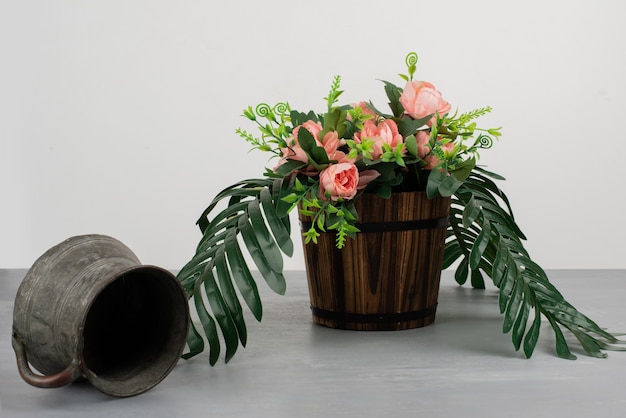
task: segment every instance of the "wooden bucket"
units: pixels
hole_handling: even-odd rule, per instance
[[[360,219],[357,225],[361,231],[355,239],[348,238],[343,249],[336,249],[334,232],[321,233],[317,244],[303,242],[313,322],[332,328],[356,330],[397,330],[421,327],[434,323],[450,204],[450,198],[437,197],[432,200],[428,199],[425,192],[407,192],[393,194],[390,199],[384,199],[372,194],[364,194],[354,202]],[[310,228],[311,218],[300,214],[301,226],[304,232]]]

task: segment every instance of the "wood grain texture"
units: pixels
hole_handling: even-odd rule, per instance
[[[327,327],[357,330],[398,330],[425,326],[434,322],[440,278],[450,199],[438,197],[430,201],[424,192],[394,193],[390,199],[383,199],[375,195],[365,194],[358,198],[355,205],[360,218],[359,223],[387,224],[398,222],[441,219],[443,223],[434,228],[404,230],[396,231],[359,233],[355,239],[348,239],[344,248],[340,250],[335,247],[335,234],[331,232],[322,233],[317,244],[303,242],[310,298],[314,322]],[[301,222],[310,222],[310,217],[300,215]]]

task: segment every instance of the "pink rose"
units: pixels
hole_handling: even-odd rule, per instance
[[[454,155],[455,146],[454,142],[449,142],[440,146],[443,152],[445,157],[448,158]]]
[[[321,145],[318,139],[318,135],[322,128],[320,123],[309,120],[303,124],[298,126],[293,130],[292,137],[289,143],[289,147],[282,149],[282,158],[300,161],[304,162],[308,162],[308,159],[305,153],[300,146],[298,142],[298,130],[303,127],[309,131],[316,141],[317,145]]]
[[[437,112],[441,115],[447,114],[451,107],[449,103],[443,99],[441,94],[431,83],[420,81],[409,81],[406,85],[399,99],[400,102],[405,109],[405,113],[415,119],[420,119],[430,114],[434,114]],[[435,115],[428,123],[430,127],[436,120]]]
[[[357,192],[357,188],[359,183],[359,174],[356,166],[349,162],[342,162],[340,163],[331,165],[320,172],[319,180],[320,184],[320,198],[325,199],[329,198],[335,202],[340,198],[348,200],[354,198]]]
[[[441,161],[434,155],[429,155],[424,158],[425,163],[427,163],[421,168],[427,170],[431,170],[437,166]]]
[[[337,132],[332,131],[327,133],[326,133],[320,145],[324,148],[330,160],[338,160],[342,159],[345,155],[343,152],[336,150],[340,145],[340,143]]]
[[[302,124],[296,127],[293,131],[287,147],[281,149],[282,154],[280,160],[274,168],[275,171],[288,160],[293,160],[300,161],[304,163],[308,163],[308,158],[306,154],[299,144],[298,141],[298,132],[301,127],[303,127],[308,130],[315,139],[317,145],[322,146],[318,138],[318,135],[322,129],[322,127],[320,123],[309,120]],[[304,170],[305,174],[310,175],[314,175],[318,173],[310,167]]]
[[[300,125],[293,130],[293,135],[296,139],[298,136],[298,132],[301,127],[303,127],[309,131],[312,135],[316,141],[320,146],[319,142],[318,135],[323,128],[321,124],[319,122],[315,122],[311,120],[309,120]]]
[[[390,119],[385,119],[376,124],[375,120],[369,120],[365,121],[362,130],[354,134],[354,139],[356,143],[360,143],[366,138],[374,141],[371,159],[376,160],[380,158],[383,152],[383,144],[387,144],[394,148],[403,142],[403,138],[399,133],[396,123]]]
[[[430,153],[430,149],[429,145],[430,135],[427,131],[418,131],[416,135],[418,157],[423,159],[426,155]]]

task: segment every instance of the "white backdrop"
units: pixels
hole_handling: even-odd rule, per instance
[[[434,83],[448,101],[463,111],[491,104],[495,110],[483,124],[503,127],[503,136],[493,149],[484,153],[481,162],[508,179],[501,186],[511,199],[519,224],[527,235],[530,254],[545,268],[626,268],[623,176],[626,51],[626,3],[619,0],[502,2],[497,0],[457,1],[307,1],[281,0],[210,2],[206,1],[136,1],[4,0],[0,5],[0,191],[0,268],[29,267],[47,248],[73,235],[96,232],[111,235],[126,243],[144,262],[178,270],[192,255],[200,235],[194,221],[218,190],[240,179],[261,176],[269,154],[254,152],[233,132],[237,127],[254,128],[239,116],[245,106],[288,100],[293,108],[322,110],[333,75],[343,75],[344,102],[372,99],[382,107],[386,106],[380,78],[401,83],[396,73],[405,72],[404,55],[413,50],[420,54],[416,77]],[[285,263],[288,270],[305,267],[300,250]]]

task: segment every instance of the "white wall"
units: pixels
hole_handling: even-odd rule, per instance
[[[379,78],[398,82],[406,52],[419,52],[418,78],[433,82],[450,102],[464,111],[490,104],[496,109],[484,123],[503,126],[504,136],[494,149],[484,153],[482,162],[508,178],[502,186],[512,200],[519,223],[529,237],[528,250],[544,268],[626,268],[623,176],[626,51],[626,3],[618,0],[505,2],[496,0],[458,1],[306,1],[282,0],[213,2],[203,1],[134,1],[6,0],[0,4],[0,268],[27,267],[48,248],[70,236],[85,233],[108,233],[129,245],[143,262],[178,269],[191,257],[199,236],[194,221],[216,192],[239,179],[261,176],[268,155],[248,152],[248,146],[233,133],[236,127],[252,128],[239,114],[249,104],[288,100],[294,108],[321,110],[333,75],[342,74],[345,102],[371,98],[383,107],[385,102]],[[286,262],[286,269],[303,269],[301,251]]]

